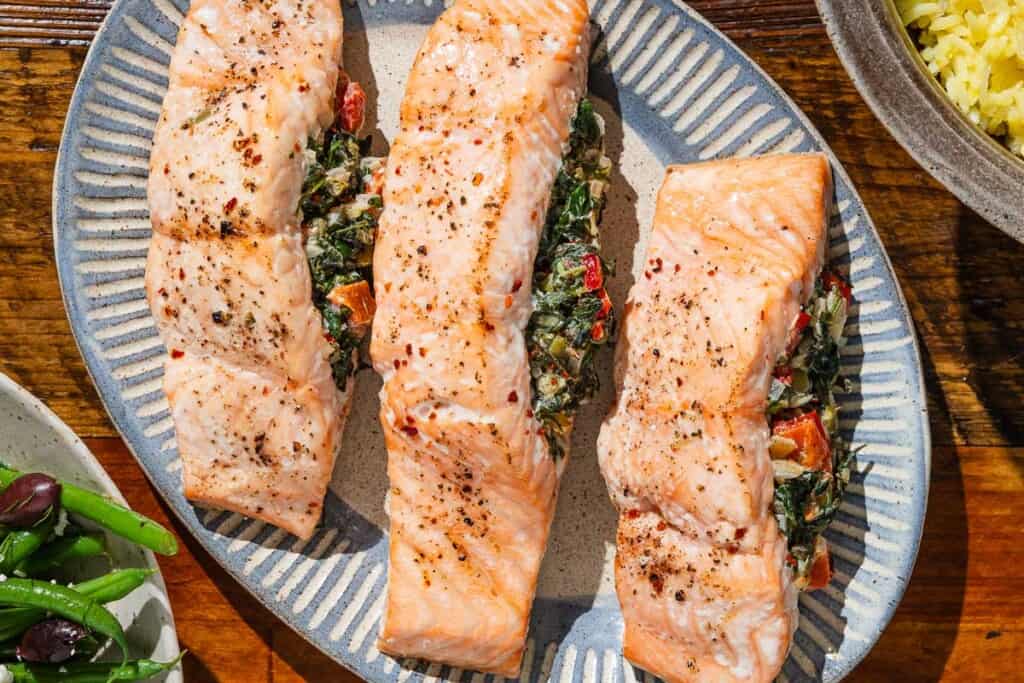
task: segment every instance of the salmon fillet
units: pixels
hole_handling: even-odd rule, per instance
[[[338,0],[194,0],[182,25],[170,66],[169,87],[154,137],[148,191],[153,233],[146,268],[146,288],[151,309],[168,352],[163,382],[176,427],[185,495],[192,500],[265,520],[307,539],[314,531],[331,474],[348,402],[334,384],[321,317],[312,302],[310,277],[297,210],[305,168],[303,149],[332,120],[341,53],[342,17]]]
[[[617,354],[616,373],[617,401],[603,424],[598,441],[599,463],[620,516],[617,538],[616,585],[625,623],[624,654],[633,662],[668,681],[771,681],[782,667],[798,618],[792,572],[786,565],[787,546],[771,510],[774,487],[766,409],[771,373],[823,263],[831,180],[829,166],[823,155],[790,155],[670,167],[659,193],[652,231],[640,277],[629,293]]]
[[[553,3],[540,0],[457,0],[432,27],[415,60],[401,108],[400,129],[389,154],[374,273],[377,307],[370,355],[383,380],[381,417],[388,453],[390,536],[389,581],[379,649],[395,655],[432,659],[465,668],[517,676],[538,574],[554,509],[560,472],[530,408],[530,375],[524,333],[531,311],[529,286],[541,230],[573,114],[585,90],[589,11],[583,0]]]

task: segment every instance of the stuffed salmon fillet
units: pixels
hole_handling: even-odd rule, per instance
[[[771,681],[782,668],[798,619],[796,599],[803,582],[793,571],[794,542],[776,520],[776,469],[770,450],[775,447],[767,413],[778,362],[791,348],[795,325],[819,288],[815,281],[823,265],[831,182],[829,165],[822,155],[791,155],[670,167],[658,196],[655,217],[641,275],[627,300],[616,365],[617,400],[601,429],[598,444],[600,465],[619,515],[615,580],[625,622],[624,655],[634,663],[668,681]],[[792,467],[801,467],[794,449]]]
[[[358,119],[343,112],[361,107],[362,92],[339,77],[343,20],[337,0],[245,2],[238,0],[194,0],[182,25],[170,68],[169,87],[154,137],[148,191],[153,233],[145,272],[149,303],[168,352],[163,383],[176,427],[185,495],[192,500],[265,520],[307,538],[318,521],[347,411],[350,383],[339,382],[338,343],[327,334],[307,251],[310,235],[304,216],[313,195],[306,186],[311,168],[318,167],[315,147],[335,126]]]
[[[374,275],[378,310],[373,325],[371,357],[383,380],[381,418],[388,451],[390,538],[389,580],[378,648],[394,655],[423,658],[507,676],[518,674],[539,570],[555,506],[559,477],[565,462],[560,430],[572,420],[552,406],[537,408],[536,383],[547,382],[544,362],[528,340],[558,333],[560,318],[531,323],[531,290],[556,284],[542,272],[571,273],[581,285],[565,292],[584,297],[593,310],[580,360],[588,353],[602,307],[601,265],[583,232],[534,269],[543,241],[552,236],[544,221],[570,187],[590,193],[589,172],[607,178],[607,162],[599,148],[588,148],[584,141],[600,137],[601,128],[589,106],[580,102],[585,92],[589,15],[585,2],[457,0],[430,30],[415,60],[401,108],[400,130],[389,153]],[[564,272],[550,266],[564,257],[572,262]],[[599,191],[588,195],[591,207],[600,202]],[[570,343],[557,348],[575,353]]]

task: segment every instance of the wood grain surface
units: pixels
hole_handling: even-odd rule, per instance
[[[874,118],[838,62],[810,0],[701,0],[690,3],[729,35],[785,88],[822,132],[851,175],[879,229],[910,305],[922,345],[934,445],[932,487],[921,553],[906,597],[878,645],[849,681],[1024,681],[1019,655],[1024,648],[1024,547],[1019,540],[1024,498],[1024,247],[981,220],[915,164]],[[53,259],[50,214],[52,172],[65,112],[89,40],[110,4],[105,0],[17,0],[0,5],[0,368],[45,401],[86,440],[135,507],[175,527],[185,542],[181,555],[162,561],[182,644],[192,652],[185,663],[188,682],[348,681],[355,679],[295,635],[227,576],[168,514],[114,430],[96,396],[74,342],[63,309]]]

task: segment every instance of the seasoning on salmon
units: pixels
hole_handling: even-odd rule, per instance
[[[797,621],[798,578],[793,570],[789,542],[774,516],[774,470],[769,448],[768,398],[778,360],[805,344],[793,326],[805,315],[824,256],[831,177],[826,159],[820,155],[791,155],[670,167],[659,194],[645,264],[652,264],[632,288],[626,307],[616,373],[617,401],[601,429],[597,448],[601,467],[619,515],[615,581],[625,623],[623,651],[629,660],[667,681],[772,681],[783,665]],[[786,433],[807,443],[807,451],[829,447],[801,424]]]
[[[531,401],[531,360],[525,339],[530,318],[534,265],[563,156],[585,88],[588,45],[588,8],[582,0],[553,3],[540,0],[457,0],[432,27],[415,60],[401,109],[400,129],[389,154],[374,271],[377,307],[370,354],[383,380],[381,418],[388,452],[390,543],[388,588],[378,648],[396,656],[424,658],[505,676],[518,675],[535,588],[566,457],[556,457]],[[580,235],[579,245],[590,244],[593,235]],[[585,295],[599,304],[598,291]]]
[[[153,235],[145,271],[149,303],[164,342],[172,352],[165,365],[164,385],[176,428],[185,495],[191,500],[265,520],[307,539],[315,531],[333,466],[351,391],[337,386],[331,364],[336,354],[315,304],[299,203],[308,198],[304,182],[308,171],[307,142],[317,141],[335,118],[343,19],[337,0],[268,0],[259,4],[226,0],[194,0],[182,25],[170,66],[168,91],[155,133],[148,190]]]

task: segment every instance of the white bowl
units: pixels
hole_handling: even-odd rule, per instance
[[[4,374],[0,373],[0,461],[20,471],[39,471],[84,488],[104,494],[123,504],[127,503],[114,483],[85,445],[64,422],[40,401]],[[165,586],[153,553],[108,533],[107,542],[112,566],[118,568],[149,568],[157,570],[142,586],[123,599],[108,605],[125,629],[132,658],[144,657],[160,661],[174,660],[180,652],[173,618]],[[98,563],[83,567],[81,579],[91,578],[105,572],[107,562]],[[161,679],[169,683],[180,683],[184,680],[179,666]]]

